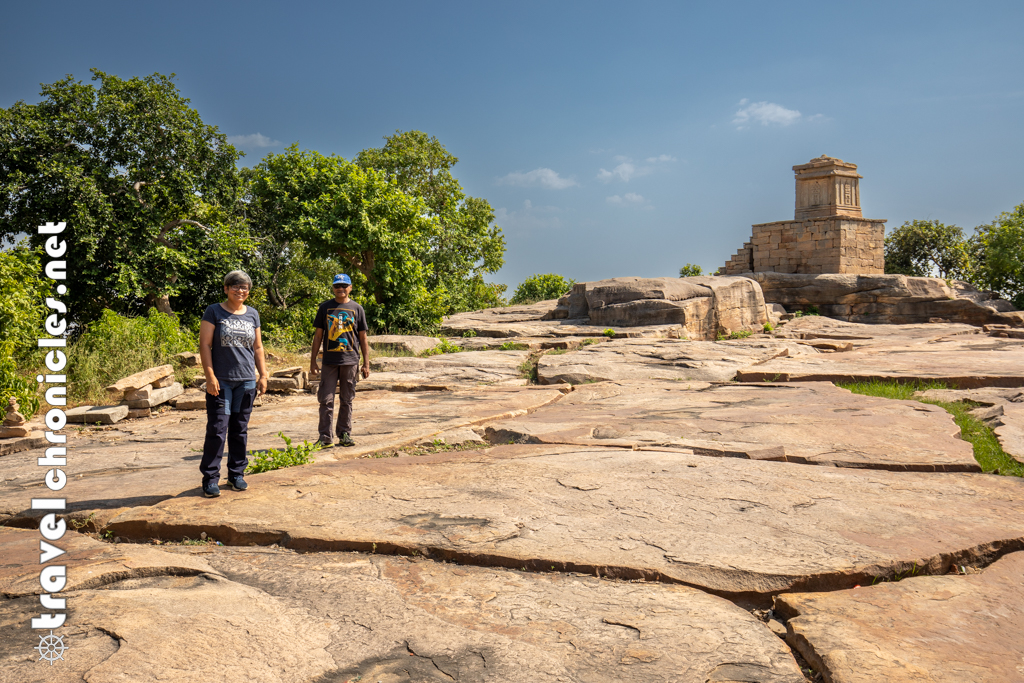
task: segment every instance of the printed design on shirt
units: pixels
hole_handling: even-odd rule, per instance
[[[355,316],[352,311],[340,308],[329,311],[327,315],[327,352],[347,352],[352,350],[350,342],[344,335],[355,330]]]
[[[255,324],[250,320],[231,317],[220,320],[220,347],[251,348],[254,346],[255,338]]]

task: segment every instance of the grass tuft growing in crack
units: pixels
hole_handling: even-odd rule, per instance
[[[1024,466],[1004,451],[992,430],[970,412],[977,405],[964,401],[949,402],[923,398],[913,395],[918,391],[951,388],[942,383],[914,381],[904,383],[893,381],[872,380],[867,382],[837,383],[838,386],[857,394],[900,400],[913,400],[941,407],[953,416],[955,422],[961,431],[961,438],[972,444],[975,458],[984,472],[998,472],[998,474],[1024,477]]]

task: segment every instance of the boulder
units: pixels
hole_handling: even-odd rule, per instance
[[[853,322],[898,324],[925,323],[934,318],[975,325],[1000,323],[1018,327],[1024,326],[1024,312],[996,310],[1006,306],[992,304],[960,289],[949,286],[944,279],[893,275],[799,274],[760,272],[745,276],[759,282],[765,302],[782,304],[788,311],[803,310],[816,306],[821,315]]]
[[[184,352],[173,355],[173,359],[184,367],[199,367],[201,364],[201,358],[200,354],[192,352]]]
[[[127,392],[142,388],[174,373],[174,369],[172,365],[164,365],[145,370],[122,379],[107,387],[108,397],[112,400],[121,400]]]
[[[183,393],[185,388],[179,383],[175,382],[168,386],[161,388],[154,388],[145,393],[145,398],[142,391],[134,393],[141,398],[128,399],[128,406],[133,409],[148,408],[158,406]]]
[[[440,339],[435,337],[408,335],[376,335],[367,337],[368,346],[375,350],[403,351],[417,356],[426,351],[440,345]]]
[[[65,411],[68,423],[103,424],[107,425],[114,424],[127,417],[130,407],[124,403],[119,405],[99,406],[81,406]]]

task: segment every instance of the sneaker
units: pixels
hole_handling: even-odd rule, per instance
[[[204,482],[202,487],[204,495],[207,497],[218,497],[220,494],[220,490],[217,481],[213,480],[208,481]]]
[[[228,483],[234,490],[239,491],[243,491],[247,489],[247,484],[242,476],[238,476],[233,478],[228,477]]]
[[[349,433],[345,432],[340,435],[338,446],[339,445],[345,447],[350,447],[355,445],[355,443],[352,439]]]
[[[321,449],[333,448],[335,444],[330,440],[319,439],[316,443],[316,445],[319,445]]]

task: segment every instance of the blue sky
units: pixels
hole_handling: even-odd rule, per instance
[[[750,224],[793,217],[793,166],[825,153],[859,165],[864,216],[888,219],[890,229],[912,219],[936,219],[970,229],[1024,202],[1024,2],[957,2],[478,3],[468,2],[288,3],[156,2],[8,3],[0,30],[0,107],[38,99],[39,86],[70,74],[87,81],[91,66],[124,77],[176,72],[178,87],[208,123],[217,126],[247,152],[246,165],[291,143],[348,158],[397,130],[419,129],[435,136],[461,160],[454,170],[468,194],[489,199],[507,239],[506,266],[491,279],[512,287],[532,273],[554,272],[583,281],[624,275],[673,276],[687,262],[717,269],[750,234]]]

